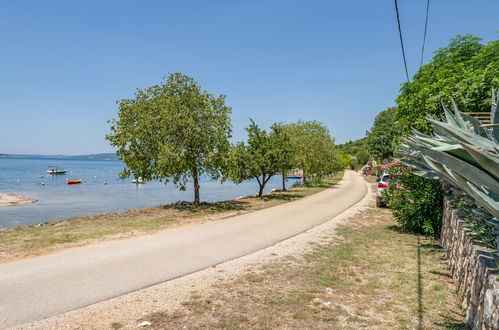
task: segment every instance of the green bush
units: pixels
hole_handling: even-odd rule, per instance
[[[404,84],[397,99],[398,109],[396,116],[399,131],[404,135],[412,133],[412,129],[416,129],[424,133],[433,133],[433,127],[426,119],[428,115],[440,117],[444,115],[441,102],[451,107],[450,98],[452,97],[461,111],[468,112],[484,112],[490,110],[490,102],[491,90],[499,88],[499,40],[493,41],[485,45],[481,43],[481,39],[470,35],[458,35],[449,41],[449,45],[436,51],[434,56],[430,62],[422,66],[414,76],[411,82]]]
[[[393,179],[390,183],[388,189],[385,189],[383,197],[389,208],[393,210],[393,214],[404,230],[409,232],[436,237],[440,235],[442,221],[443,193],[440,182],[436,180],[427,179],[414,175],[407,166],[398,162],[394,162],[383,166]]]

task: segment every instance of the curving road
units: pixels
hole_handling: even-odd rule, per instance
[[[69,250],[58,253],[4,264],[0,264],[0,326],[4,328],[42,319],[111,298],[194,272],[256,251],[298,234],[331,219],[361,200],[367,192],[366,182],[355,172],[347,171],[340,183],[322,192],[297,201],[234,217],[199,225],[179,228],[148,236],[106,243]]]

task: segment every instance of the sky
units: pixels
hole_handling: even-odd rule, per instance
[[[233,141],[245,139],[245,129],[251,117],[264,128],[278,121],[317,120],[325,124],[339,144],[364,137],[377,113],[394,104],[405,75],[402,59],[393,1],[278,0],[178,1],[18,1],[0,0],[0,153],[33,154],[86,154],[114,151],[104,138],[110,131],[108,120],[117,117],[117,100],[134,97],[135,90],[157,84],[169,73],[180,72],[193,77],[210,93],[227,95],[226,103],[232,107]],[[499,4],[498,0],[433,0],[430,6],[428,32],[424,62],[430,61],[432,52],[448,43],[449,39],[459,34],[473,34],[488,42],[497,39]],[[426,0],[398,0],[410,76],[418,70],[423,36]]]

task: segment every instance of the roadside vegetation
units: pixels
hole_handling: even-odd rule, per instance
[[[88,245],[94,243],[137,236],[190,224],[207,222],[282,204],[302,198],[321,191],[340,181],[343,176],[343,171],[334,175],[308,182],[305,186],[301,184],[286,191],[276,191],[259,197],[251,196],[239,199],[212,203],[201,203],[197,205],[185,201],[159,207],[130,210],[122,213],[107,214],[74,218],[57,222],[3,229],[0,230],[0,262],[5,262],[17,258],[41,254],[65,248]]]
[[[459,303],[441,250],[432,237],[422,237],[404,233],[388,210],[371,207],[347,220],[337,230],[338,236],[323,245],[316,245],[312,253],[290,257],[285,257],[278,261],[253,267],[232,281],[219,283],[210,294],[193,291],[190,299],[184,301],[179,309],[155,313],[136,322],[147,320],[157,329],[186,327],[190,329],[212,328],[233,329],[246,328],[257,329],[294,328],[374,329],[405,328],[409,329],[464,328]]]
[[[499,191],[497,185],[498,166],[497,143],[499,139],[499,115],[495,107],[497,100],[493,93],[499,89],[499,40],[484,45],[479,38],[471,35],[457,35],[448,45],[437,50],[431,60],[420,68],[411,81],[403,84],[395,106],[382,111],[375,118],[371,129],[366,132],[366,138],[340,146],[339,150],[345,151],[350,159],[357,159],[356,155],[366,150],[370,156],[369,165],[374,165],[371,172],[378,175],[387,170],[393,179],[387,190],[384,199],[405,231],[437,237],[440,233],[444,192],[441,183],[449,184],[458,196],[452,197],[454,205],[461,205],[460,210],[468,214],[476,235],[484,243],[496,249],[495,237],[496,225],[491,219],[498,216]],[[491,120],[481,122],[462,112],[470,112]],[[393,161],[401,157],[404,166]],[[478,185],[473,184],[478,177],[483,178]],[[467,167],[466,171],[457,168],[462,165]]]

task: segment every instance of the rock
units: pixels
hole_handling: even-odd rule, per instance
[[[141,327],[151,326],[152,324],[152,323],[148,321],[144,321],[140,323],[139,322],[138,326]]]
[[[461,213],[452,208],[450,200],[446,199],[444,203],[444,209],[441,238],[442,243],[455,286],[462,294],[462,307],[464,312],[466,324],[473,329],[499,329],[499,282],[497,278],[497,271],[493,253],[483,245],[473,240],[470,226],[462,217]]]

